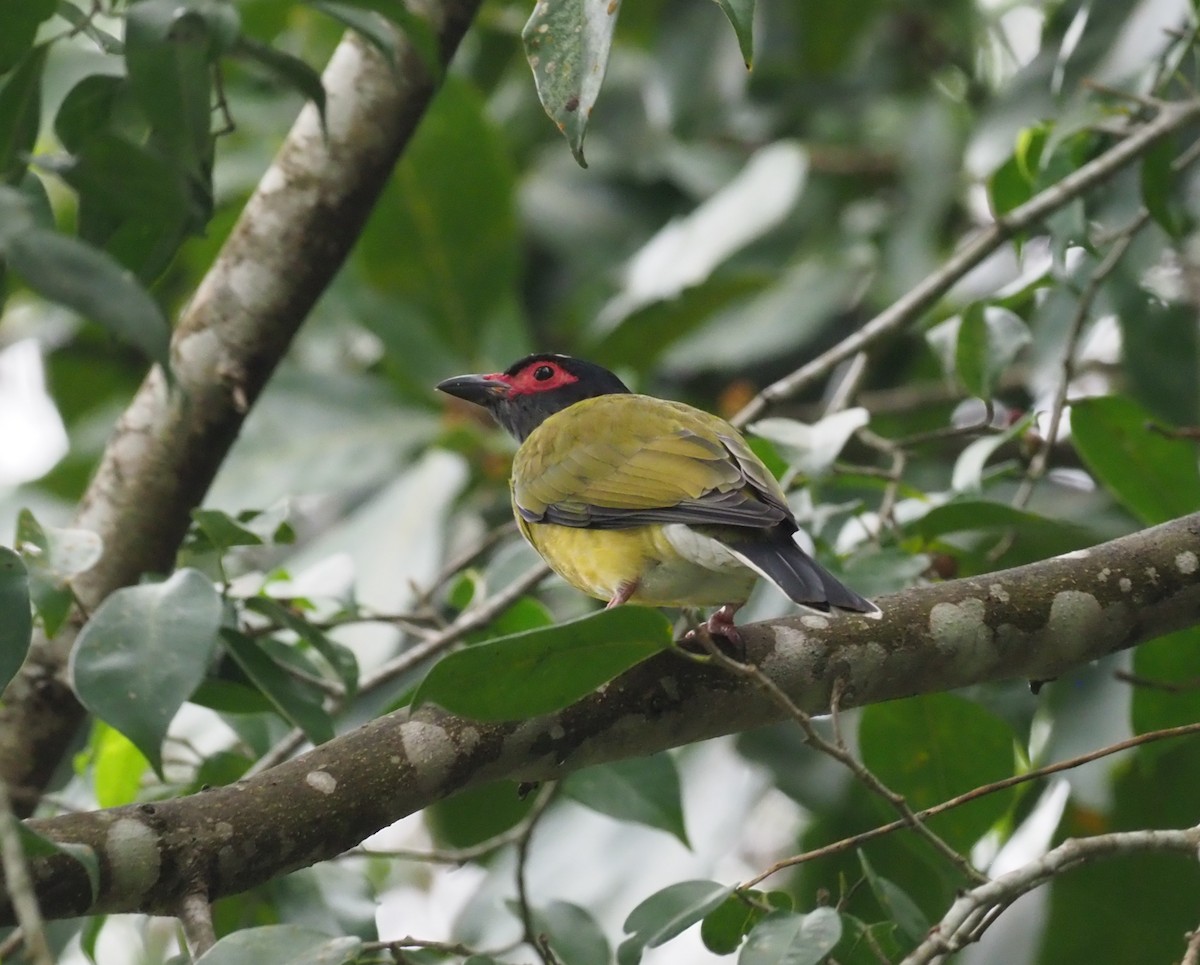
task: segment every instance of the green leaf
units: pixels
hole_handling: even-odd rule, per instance
[[[734,29],[743,59],[748,69],[752,66],[753,58],[753,38],[754,0],[715,0],[725,14]]]
[[[455,848],[472,847],[508,831],[529,814],[535,799],[534,795],[523,792],[521,785],[512,780],[502,780],[462,791],[435,803],[424,811],[425,821],[440,846]]]
[[[196,570],[182,569],[162,583],[118,589],[101,603],[78,635],[70,659],[70,677],[84,707],[131,739],[162,777],[161,743],[175,714],[203,678],[209,665],[222,612],[221,598],[210,580]]]
[[[31,641],[32,631],[32,617],[28,575],[24,564],[18,554],[10,549],[0,546],[0,691],[15,676],[24,661]]]
[[[331,937],[317,930],[294,924],[278,924],[243,929],[226,935],[196,960],[196,965],[348,965],[356,961],[362,949],[362,940],[353,936]]]
[[[1093,545],[1097,542],[1095,535],[1081,525],[1017,509],[1009,504],[983,500],[963,499],[934,508],[924,516],[904,526],[906,532],[931,540],[953,533],[1012,529],[1018,537],[1025,535],[1042,539],[1050,536],[1064,545],[1063,551]]]
[[[118,731],[98,720],[94,726],[93,746],[94,784],[97,801],[101,808],[116,807],[131,803],[137,799],[142,777],[149,763],[146,757],[131,741]]]
[[[300,58],[246,37],[242,37],[232,50],[232,56],[255,63],[264,68],[286,86],[297,91],[313,103],[317,110],[322,128],[325,129],[326,93],[319,73]]]
[[[685,846],[690,847],[685,828],[679,778],[673,757],[667,752],[647,757],[637,758],[586,768],[569,776],[563,783],[563,792],[578,802],[594,810],[620,820],[638,823],[665,831],[677,837]]]
[[[291,631],[315,649],[324,659],[345,687],[348,697],[352,697],[357,689],[359,673],[357,661],[352,651],[331,639],[322,631],[310,623],[301,613],[270,597],[256,596],[245,600],[246,608],[269,618],[280,627]]]
[[[489,119],[481,94],[459,77],[450,75],[430,106],[373,214],[359,252],[366,278],[390,293],[392,307],[371,325],[398,358],[413,365],[412,356],[428,359],[427,343],[449,349],[456,358],[476,357],[505,312],[512,312],[520,275],[520,239],[517,229],[513,162],[499,131]],[[414,352],[412,329],[419,328],[428,341]],[[423,386],[428,385],[429,365],[417,363]],[[396,298],[406,307],[397,312]]]
[[[987,435],[975,440],[963,449],[955,463],[951,479],[951,487],[958,492],[977,492],[982,489],[984,470],[992,455],[1006,443],[1022,435],[1032,424],[1035,417],[1035,413],[1030,413],[1001,432],[991,435]]]
[[[706,948],[718,955],[728,955],[737,950],[744,938],[772,909],[789,911],[793,908],[790,894],[778,891],[766,893],[754,890],[734,892],[702,920],[701,937]]]
[[[0,75],[6,73],[28,56],[40,25],[55,13],[55,0],[22,0],[18,3],[5,3],[4,8],[4,29],[0,31]]]
[[[1138,733],[1190,724],[1200,720],[1200,639],[1200,628],[1194,627],[1153,640],[1136,648],[1133,653],[1133,671],[1139,681],[1132,687],[1131,720],[1133,730]],[[1165,741],[1143,747],[1139,753],[1161,754],[1175,746],[1176,741]]]
[[[617,958],[619,965],[638,965],[646,948],[656,947],[677,936],[720,906],[733,891],[731,887],[713,881],[693,880],[675,883],[651,895],[633,909],[624,923],[624,931],[630,935],[619,946]]]
[[[225,512],[209,509],[196,509],[192,511],[192,519],[198,529],[207,539],[209,546],[222,553],[234,547],[263,545],[263,539],[256,533],[245,527],[242,523]]]
[[[129,90],[127,78],[103,74],[90,74],[81,79],[67,94],[60,106],[54,120],[54,130],[66,150],[77,155],[90,139],[108,131],[112,116],[119,103],[128,96]]]
[[[551,945],[562,961],[571,965],[608,965],[611,961],[609,944],[602,930],[590,913],[579,906],[565,901],[555,901],[532,910],[532,918],[537,932],[548,936]]]
[[[1200,509],[1200,476],[1194,443],[1186,440],[1168,438],[1149,427],[1153,420],[1149,413],[1130,399],[1120,396],[1082,399],[1071,407],[1071,428],[1074,445],[1088,469],[1119,502],[1145,523],[1152,525],[1183,516]]]
[[[33,49],[21,62],[0,89],[0,180],[9,184],[17,184],[24,174],[39,131],[42,93],[42,78],[48,46],[43,44]]]
[[[205,678],[189,698],[190,702],[222,713],[235,714],[256,714],[272,711],[274,705],[257,689],[235,681],[221,679]]]
[[[414,696],[413,707],[432,701],[453,712],[481,720],[510,720],[550,713],[569,705],[642,660],[672,645],[671,624],[655,609],[625,606],[602,611],[551,628],[537,629],[477,645],[450,654],[433,666]]]
[[[333,725],[328,713],[324,710],[321,694],[306,686],[282,669],[264,650],[259,642],[237,631],[226,628],[221,631],[221,639],[226,649],[246,675],[262,692],[279,714],[293,725],[301,729],[314,744],[322,743],[333,737]]]
[[[16,539],[30,577],[30,592],[47,637],[55,636],[69,612],[74,599],[67,582],[70,578],[91,568],[101,558],[102,542],[99,536],[90,530],[43,527],[28,509],[23,509],[18,515]]]
[[[605,74],[621,0],[539,0],[522,32],[526,55],[533,71],[538,96],[547,113],[564,135],[577,162],[584,167],[583,141]]]
[[[64,855],[79,863],[88,877],[92,902],[98,897],[100,886],[100,873],[99,860],[91,847],[82,844],[53,841],[35,832],[22,822],[17,822],[17,828],[25,854],[29,859],[33,859],[58,855]]]
[[[1049,128],[1045,125],[1023,129],[1018,136],[1016,148],[1012,156],[996,170],[989,181],[989,197],[994,215],[998,217],[1028,201],[1036,191],[1041,159]]]
[[[1027,325],[1018,315],[1006,309],[976,302],[964,314],[958,332],[956,352],[956,371],[965,388],[972,394],[985,400],[992,399],[997,379],[1012,363],[1020,351],[1033,341]]]
[[[1008,777],[1015,772],[1014,734],[1006,723],[972,701],[950,694],[934,694],[864,707],[860,723],[859,740],[863,763],[887,786],[904,796],[913,811],[929,807],[979,786]],[[1016,797],[1014,788],[981,798],[930,820],[928,825],[958,850],[967,850],[1005,814]]]
[[[739,965],[820,965],[841,939],[842,925],[840,915],[832,908],[820,907],[807,914],[790,911],[776,911],[765,917],[750,933],[738,959]]]
[[[930,926],[927,918],[908,894],[893,882],[877,874],[870,863],[864,852],[860,850],[858,854],[864,873],[875,897],[890,920],[896,923],[902,933],[913,943],[921,941],[927,934]]]
[[[210,127],[211,103],[211,59],[229,37],[208,14],[219,6],[237,17],[231,4],[207,4],[193,0],[143,0],[130,6],[126,14],[125,61],[132,92],[151,123],[157,143],[189,177],[199,184],[210,183],[213,142]]]
[[[132,143],[124,137],[105,131],[87,137],[73,161],[52,167],[79,194],[79,234],[82,239],[104,249],[145,283],[153,281],[170,264],[187,233],[201,233],[211,214],[211,197],[195,189],[183,172],[156,149]]]
[[[141,351],[146,358],[168,368],[170,328],[159,306],[146,290],[110,256],[81,241],[47,229],[32,228],[7,240],[6,252],[9,265],[30,287],[48,299],[62,304],[99,323],[114,335]]]
[[[392,0],[310,0],[311,6],[357,31],[380,50],[390,63],[394,63],[396,51],[394,35],[390,29],[380,29],[380,24],[386,20],[400,28],[419,55],[435,82],[441,83],[444,73],[439,38],[429,19],[411,10],[407,3]]]
[[[1166,137],[1157,141],[1143,154],[1140,170],[1140,185],[1143,204],[1154,220],[1172,238],[1179,239],[1183,233],[1182,222],[1172,205],[1172,189],[1174,185],[1174,173],[1172,167],[1177,152],[1174,137]]]

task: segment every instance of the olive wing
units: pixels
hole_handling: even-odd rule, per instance
[[[732,426],[715,416],[683,404],[635,395],[611,395],[585,400],[547,418],[524,442],[513,465],[513,499],[523,520],[586,528],[617,529],[647,525],[677,523],[767,528],[793,519],[780,487]]]

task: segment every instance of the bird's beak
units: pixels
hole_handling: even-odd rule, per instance
[[[507,395],[509,391],[509,385],[494,375],[485,375],[473,374],[453,377],[439,382],[435,388],[441,391],[469,402],[486,406]]]

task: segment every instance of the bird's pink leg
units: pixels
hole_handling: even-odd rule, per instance
[[[734,623],[734,615],[742,604],[726,604],[715,611],[706,622],[706,628],[713,637],[723,637],[736,647],[741,648],[743,644],[741,636]]]
[[[637,580],[623,582],[619,586],[617,591],[607,603],[605,609],[609,609],[627,603],[637,590],[640,584]]]

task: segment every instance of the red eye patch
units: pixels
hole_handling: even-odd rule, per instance
[[[542,360],[532,362],[512,376],[498,375],[493,377],[511,384],[510,397],[518,395],[548,391],[579,381],[578,376],[572,374],[556,363]]]

